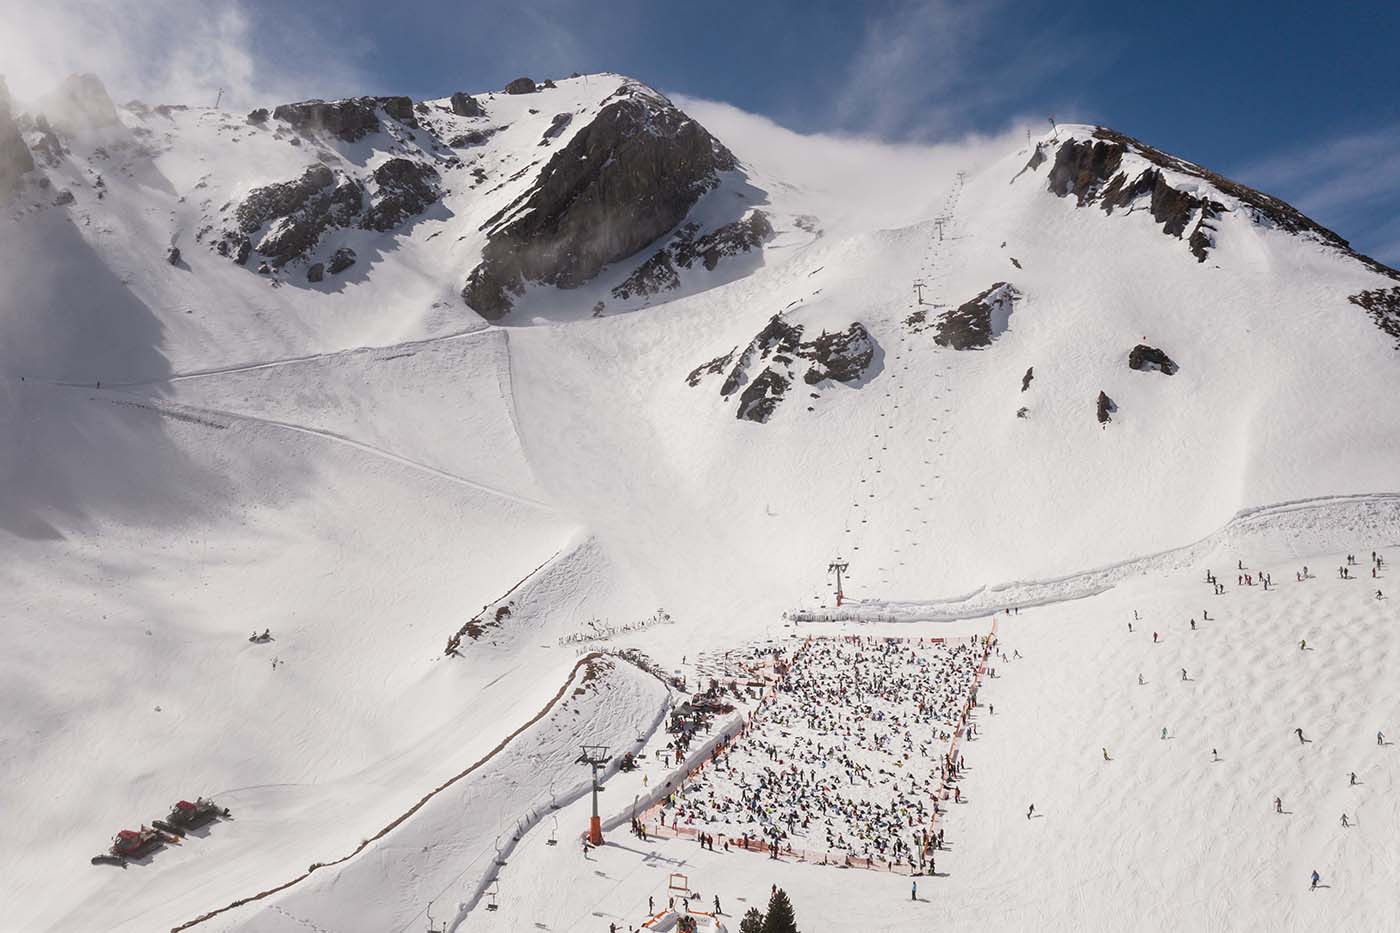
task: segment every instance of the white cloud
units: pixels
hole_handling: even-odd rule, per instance
[[[830,134],[804,134],[785,128],[771,120],[723,103],[675,94],[673,101],[724,143],[733,144],[734,154],[767,178],[775,178],[807,192],[807,201],[823,220],[847,230],[895,228],[922,221],[936,214],[945,190],[929,179],[952,179],[958,170],[971,170],[1005,155],[1024,141],[1024,128],[1013,128],[994,135],[964,135],[956,140],[937,143],[889,142],[872,138]]]
[[[291,99],[319,94],[353,94],[359,75],[344,51],[326,46],[310,23],[301,23],[296,13],[280,14],[277,24],[259,24],[247,6],[237,0],[215,3],[201,0],[0,0],[0,18],[7,26],[0,34],[0,69],[17,100],[33,102],[71,73],[97,73],[118,103],[135,96],[152,103],[213,104],[220,88],[227,106],[245,106],[257,101]],[[301,50],[299,55],[277,45],[274,36],[294,37]]]

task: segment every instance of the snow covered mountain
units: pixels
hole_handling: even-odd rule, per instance
[[[0,801],[16,844],[0,866],[18,929],[163,929],[290,879],[327,853],[343,854],[512,734],[539,742],[536,759],[573,773],[558,736],[515,729],[581,677],[575,712],[618,743],[654,727],[659,685],[624,666],[591,674],[576,666],[576,643],[620,630],[666,663],[765,634],[793,610],[831,613],[830,558],[849,559],[851,611],[947,619],[1096,592],[1126,576],[1187,564],[1162,552],[1260,539],[1302,555],[1397,539],[1396,464],[1400,464],[1400,276],[1280,201],[1105,127],[1065,126],[1030,142],[986,141],[901,170],[898,211],[867,196],[875,175],[911,156],[872,150],[823,173],[722,107],[676,104],[632,78],[601,73],[414,102],[401,96],[271,103],[250,113],[112,101],[94,76],[76,78],[32,108],[0,96],[0,522],[8,651],[0,662]],[[219,791],[247,816],[124,877],[90,871],[87,859],[116,828],[183,796]],[[229,929],[292,930],[265,901],[220,917]],[[384,923],[409,923],[437,877],[425,868]],[[518,798],[499,788],[480,792],[504,815],[548,790],[553,778]],[[456,850],[439,865],[448,875],[479,854]]]

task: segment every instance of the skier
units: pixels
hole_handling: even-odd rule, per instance
[[[1383,732],[1379,731],[1377,733],[1377,745],[1382,747],[1385,743],[1384,736]]]
[[[1168,729],[1164,726],[1161,731],[1160,737],[1163,741],[1168,737]]]
[[[1183,682],[1188,680],[1187,672],[1185,668],[1181,668],[1181,678]]]
[[[1158,643],[1159,636],[1157,632],[1154,631],[1153,636],[1153,640],[1154,644]]]
[[[722,914],[720,903],[718,896],[714,894],[714,912],[717,917]]]
[[[1214,748],[1212,748],[1212,757],[1214,762],[1218,762],[1220,760],[1218,755],[1218,751]]]
[[[1276,796],[1274,802],[1275,812],[1280,814],[1283,812],[1282,809],[1281,798]]]
[[[1193,617],[1190,621],[1190,627],[1192,631],[1196,631],[1196,623]]]
[[[1104,760],[1109,762],[1110,758],[1105,746],[1102,750]]]
[[[1138,676],[1138,681],[1139,685],[1144,685],[1145,683],[1143,676],[1140,672]]]
[[[1311,875],[1311,885],[1310,890],[1315,890],[1321,879],[1320,875],[1315,869]]]
[[[1357,781],[1355,772],[1351,772],[1350,775],[1349,785],[1354,787],[1357,783]]]
[[[1304,737],[1303,730],[1299,727],[1294,730],[1299,738],[1300,744],[1303,744],[1307,741]]]
[[[1341,816],[1341,826],[1344,828],[1348,828],[1350,825],[1347,815],[1344,812]]]
[[[1030,820],[1034,813],[1035,808],[1033,802],[1028,809],[1027,815],[1027,819]]]
[[[911,901],[917,901],[917,881],[911,881]]]
[[[1307,651],[1306,643],[1306,639],[1302,639],[1300,642],[1300,650]]]

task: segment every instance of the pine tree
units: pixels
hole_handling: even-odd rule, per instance
[[[779,888],[771,896],[766,916],[760,933],[798,933],[793,910],[790,900],[783,889]]]
[[[739,929],[739,933],[763,933],[764,916],[756,907],[750,907],[740,924]]]

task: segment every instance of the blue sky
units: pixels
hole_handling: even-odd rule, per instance
[[[719,0],[690,4],[635,0],[421,0],[396,5],[377,0],[72,0],[0,0],[0,9],[33,24],[23,44],[0,41],[0,71],[23,72],[25,55],[41,65],[81,50],[84,29],[102,46],[109,84],[149,93],[216,84],[304,96],[399,92],[418,97],[499,87],[512,78],[610,70],[632,75],[669,92],[724,101],[803,132],[837,132],[896,140],[952,140],[969,133],[994,133],[1023,122],[1044,127],[1046,118],[1103,123],[1287,199],[1379,259],[1400,262],[1400,1],[1328,4],[1259,0],[1111,4],[1094,0],[871,0]]]

